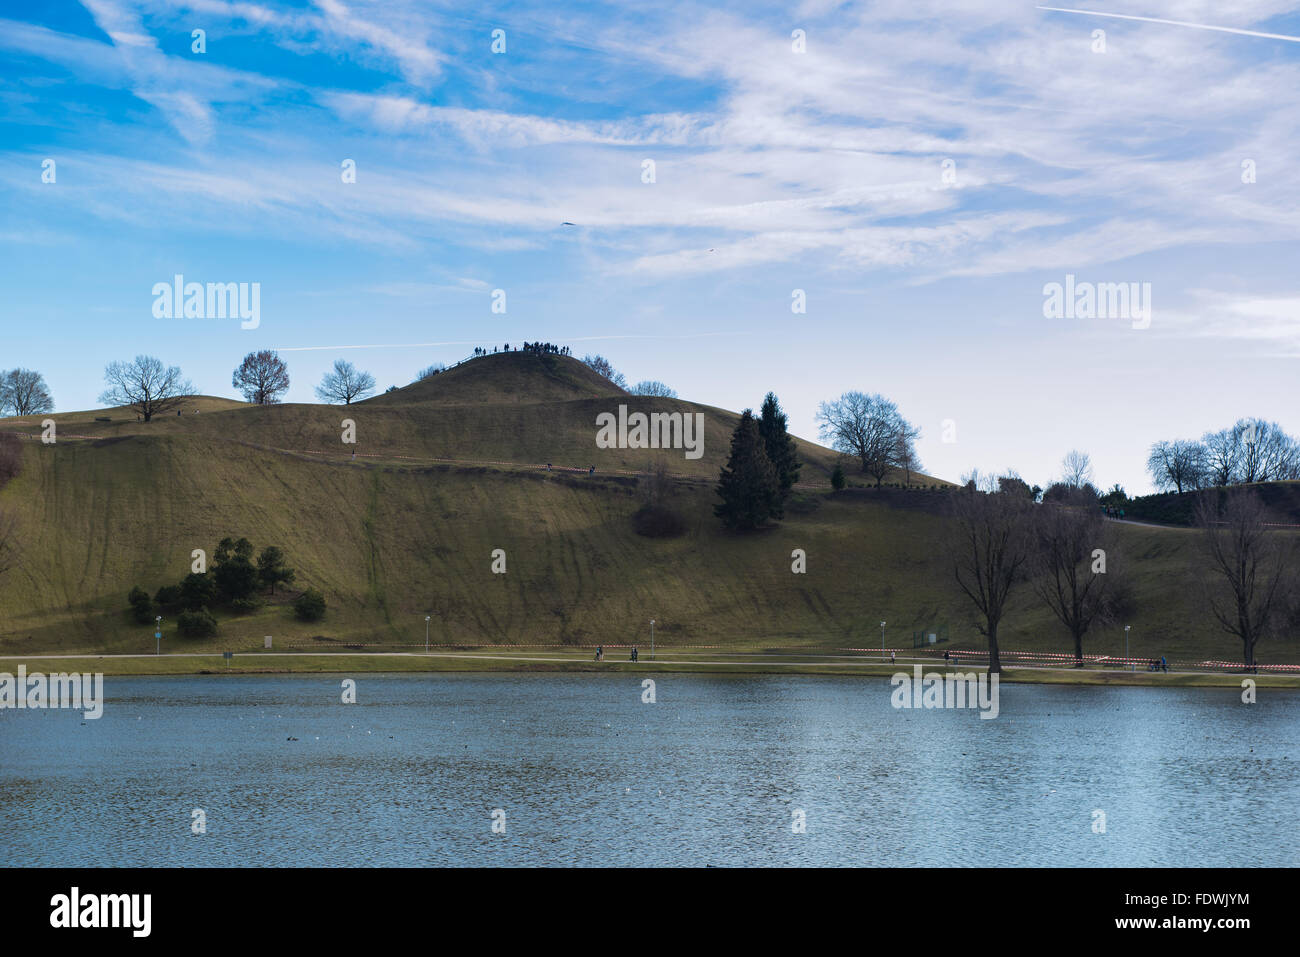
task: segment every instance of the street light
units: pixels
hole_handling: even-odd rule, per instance
[[[160,655],[161,622],[162,620],[162,616],[156,616],[156,630],[155,634],[156,640],[156,655]]]
[[[655,645],[654,630],[655,622],[654,618],[650,620],[650,625],[652,648],[652,652],[651,657],[653,661],[655,654],[654,649]]]
[[[1126,663],[1130,663],[1130,670],[1132,670],[1131,662],[1129,662],[1129,638],[1130,626],[1126,625],[1124,628],[1126,640]]]
[[[884,643],[885,637],[884,632],[886,625],[886,621],[882,620],[880,623],[881,631],[881,654],[882,662],[884,659]]]
[[[426,636],[425,649],[426,655],[428,654],[429,632],[429,624],[431,616],[427,615],[425,616],[426,626]]]

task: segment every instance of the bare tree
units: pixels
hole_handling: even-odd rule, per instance
[[[46,413],[54,411],[54,402],[42,375],[39,371],[17,368],[6,372],[0,372],[0,415],[4,415],[6,410],[12,410],[12,415],[19,416]]]
[[[582,360],[585,364],[620,388],[625,390],[627,385],[625,376],[615,370],[611,363],[601,355],[586,355]]]
[[[1257,420],[1240,420],[1234,427],[1234,432],[1240,435],[1239,478],[1242,483],[1264,482],[1290,478],[1300,454],[1300,445],[1276,423]]]
[[[261,405],[277,404],[280,400],[279,396],[289,389],[290,382],[286,363],[272,350],[263,350],[249,353],[232,375],[232,385],[240,390],[248,402]]]
[[[677,392],[658,380],[644,380],[637,383],[629,390],[632,394],[639,395],[670,398],[677,398]]]
[[[1146,466],[1157,489],[1164,490],[1174,489],[1179,493],[1200,488],[1208,471],[1205,446],[1195,440],[1159,441],[1152,445]]]
[[[1202,442],[1205,450],[1205,461],[1208,483],[1215,486],[1228,486],[1236,481],[1240,462],[1242,430],[1235,427],[1204,435]]]
[[[1255,666],[1255,644],[1278,624],[1286,611],[1286,604],[1294,587],[1293,563],[1296,542],[1286,533],[1269,528],[1269,514],[1256,491],[1238,488],[1222,493],[1223,503],[1220,507],[1220,492],[1203,492],[1195,512],[1196,525],[1202,530],[1205,549],[1212,575],[1205,589],[1212,614],[1224,631],[1237,636],[1242,642],[1244,662],[1247,669]]]
[[[1052,504],[1045,504],[1035,511],[1035,549],[1031,565],[1032,583],[1035,591],[1071,634],[1076,668],[1083,665],[1083,637],[1092,625],[1109,620],[1108,586],[1114,555],[1112,526],[1105,521],[1097,505],[1097,497],[1090,485],[1087,490],[1071,490]]]
[[[922,466],[916,451],[915,442],[921,435],[920,429],[913,426],[899,416],[900,426],[896,440],[895,465],[905,471],[905,484],[910,485],[913,471],[920,470]]]
[[[869,395],[859,392],[848,392],[832,402],[821,402],[817,416],[821,438],[831,441],[831,448],[858,458],[863,472],[874,477],[878,488],[891,470],[902,467],[899,455],[905,448],[909,450],[913,468],[920,467],[915,461],[915,450],[911,444],[920,433],[903,418],[894,403],[877,394]]]
[[[1093,480],[1093,471],[1089,455],[1078,450],[1071,450],[1062,461],[1063,476],[1062,480],[1065,484],[1075,488],[1081,488],[1087,484],[1091,484]]]
[[[319,398],[326,402],[336,404],[349,404],[356,399],[362,399],[372,394],[376,387],[375,379],[370,373],[357,370],[350,362],[340,359],[335,362],[331,371],[325,373],[320,384],[315,390]]]
[[[984,621],[976,626],[988,640],[990,673],[1001,672],[997,635],[1008,598],[1014,588],[1025,579],[1032,546],[1031,519],[1032,501],[1020,493],[994,491],[995,481],[973,474],[967,486],[951,493],[950,504],[952,520],[949,526],[949,545],[957,584],[975,605]]]
[[[154,415],[167,412],[180,403],[184,396],[194,394],[194,385],[182,377],[181,370],[175,366],[166,367],[155,357],[139,355],[131,362],[112,362],[105,369],[105,380],[108,385],[98,400],[114,406],[127,406],[139,413],[147,423]]]

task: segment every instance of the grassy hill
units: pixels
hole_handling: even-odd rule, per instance
[[[153,651],[152,627],[134,624],[126,611],[126,592],[138,583],[151,593],[188,573],[192,548],[212,550],[226,534],[284,548],[298,575],[295,589],[311,586],[326,594],[330,610],[321,623],[298,623],[282,595],[248,616],[221,615],[220,637],[182,640],[168,622],[164,642],[173,650],[250,649],[271,633],[279,646],[422,645],[425,613],[433,614],[431,640],[438,644],[530,643],[583,645],[646,641],[652,616],[660,645],[822,649],[877,646],[883,619],[889,646],[908,646],[912,631],[948,623],[955,647],[982,647],[939,541],[944,523],[939,479],[915,477],[927,489],[852,489],[833,496],[827,482],[836,454],[802,441],[805,470],[784,522],[743,537],[723,532],[712,514],[714,481],[727,452],[736,413],[681,401],[628,396],[571,358],[512,353],[478,359],[405,389],[347,407],[292,404],[259,408],[206,396],[186,401],[182,413],[140,424],[125,410],[59,414],[57,444],[24,441],[24,470],[0,492],[0,505],[18,512],[22,561],[0,580],[0,654],[85,651]],[[1117,529],[1142,611],[1131,621],[1133,653],[1236,659],[1238,647],[1208,625],[1195,589],[1196,537],[1188,530],[1122,526]],[[705,455],[694,462],[673,451],[596,449],[595,416],[623,403],[634,409],[704,412]],[[676,475],[672,505],[686,519],[684,535],[650,540],[632,530],[646,471],[662,456]],[[1025,589],[1005,619],[1004,648],[1067,650],[1064,631]],[[1296,643],[1273,643],[1260,649],[1263,661],[1297,661]],[[1095,634],[1088,651],[1122,652],[1121,629]],[[356,420],[359,456],[340,442],[341,419]],[[0,431],[36,432],[38,418],[0,420]],[[791,574],[791,551],[807,552],[807,575]],[[492,574],[492,551],[506,551],[507,574]],[[595,464],[596,475],[557,469]]]

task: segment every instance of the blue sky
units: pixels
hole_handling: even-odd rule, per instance
[[[918,448],[927,471],[953,479],[969,469],[1013,469],[1045,485],[1071,447],[1091,453],[1099,482],[1146,492],[1146,448],[1258,415],[1300,434],[1300,215],[1300,41],[1038,9],[1031,3],[571,4],[452,4],[334,0],[282,5],[218,0],[25,4],[0,3],[0,278],[4,291],[0,366],[43,370],[61,412],[95,406],[106,362],[146,352],[181,367],[203,393],[234,396],[229,374],[247,351],[280,348],[294,379],[288,401],[316,401],[311,388],[339,356],[373,372],[382,387],[408,383],[420,367],[465,356],[474,344],[546,339],[605,355],[632,380],[660,378],[691,400],[738,410],[776,390],[797,433],[815,439],[817,403],[851,389],[887,394],[924,433]],[[230,319],[155,319],[151,287],[179,273],[194,282],[260,282],[261,325],[248,331]],[[1096,10],[1300,37],[1296,4],[1151,0]],[[1150,328],[1121,319],[1045,319],[1043,287],[1072,273],[1081,282],[1150,283]],[[507,313],[491,313],[491,290],[506,290]],[[791,312],[792,290],[805,290],[807,313]],[[192,52],[192,30],[205,30],[206,52]],[[356,182],[342,182],[343,160],[356,161]],[[55,160],[55,183],[42,182],[43,160]],[[491,52],[495,29],[505,30],[505,53]],[[942,442],[944,419],[955,422],[956,442]],[[642,182],[644,160],[655,161],[655,182]]]

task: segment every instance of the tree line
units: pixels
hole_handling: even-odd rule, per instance
[[[1117,552],[1112,523],[1101,514],[1096,490],[1078,474],[1072,477],[1081,484],[1056,483],[1039,505],[1017,477],[1009,481],[973,474],[965,486],[951,493],[947,546],[956,583],[978,612],[977,627],[987,640],[990,672],[1001,671],[998,635],[1012,593],[1027,584],[1070,634],[1076,666],[1083,665],[1083,642],[1090,629],[1100,624],[1113,624],[1134,614],[1134,602],[1129,580],[1115,573],[1124,570],[1124,556]],[[1296,538],[1274,527],[1259,495],[1249,488],[1202,490],[1194,516],[1200,535],[1200,588],[1214,623],[1240,642],[1244,666],[1254,668],[1257,642],[1300,622],[1300,580],[1296,574]]]
[[[186,397],[196,393],[193,385],[177,366],[168,366],[154,356],[140,355],[129,361],[114,361],[105,368],[106,387],[98,400],[108,405],[130,408],[148,423],[154,416],[175,411]],[[248,353],[232,374],[232,384],[248,403],[262,405],[278,404],[291,385],[287,363],[273,350],[262,350]],[[0,374],[0,414],[25,415],[53,411],[53,403],[39,373],[21,369]],[[341,358],[326,371],[314,391],[323,402],[348,405],[376,394],[376,377]],[[526,342],[513,349],[508,342],[500,350],[568,356],[570,348],[547,342]],[[602,356],[586,356],[582,361],[620,387],[627,388],[625,378]],[[634,394],[676,398],[676,392],[659,381],[646,380],[627,390]],[[419,371],[413,381],[422,381],[447,370],[444,363],[435,363]],[[474,357],[498,353],[498,347],[475,347]]]
[[[259,589],[267,589],[273,597],[277,586],[288,586],[294,582],[297,573],[286,564],[286,554],[277,546],[267,546],[254,558],[254,547],[247,538],[234,539],[228,536],[222,539],[214,552],[211,568],[191,571],[178,584],[160,586],[152,598],[141,586],[133,587],[127,597],[133,618],[142,625],[153,622],[157,612],[177,613],[178,632],[185,637],[207,637],[217,633],[217,622],[212,610],[222,606],[235,613],[246,613],[256,610],[262,603],[256,594]],[[302,620],[313,621],[323,616],[326,602],[319,592],[307,588],[293,603],[295,614]]]
[[[1245,485],[1261,482],[1300,479],[1300,441],[1286,433],[1277,423],[1258,419],[1240,419],[1230,427],[1206,434],[1199,440],[1158,441],[1151,446],[1146,468],[1158,490],[1183,492],[1216,486]]]

